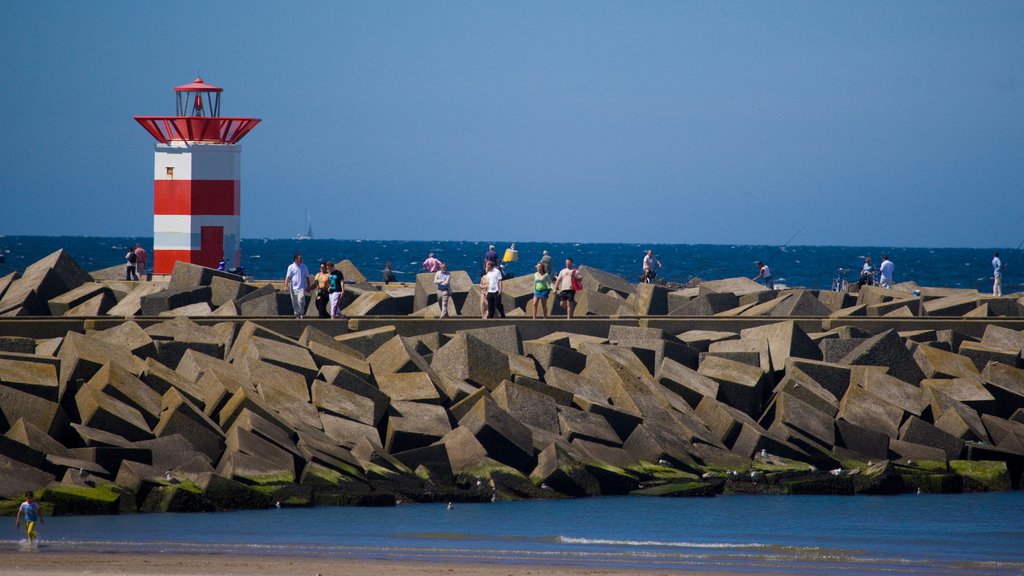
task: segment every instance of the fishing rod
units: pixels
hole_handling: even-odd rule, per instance
[[[1015,258],[1024,246],[1024,239],[1022,241],[1011,255],[1007,258],[1006,263],[1001,267],[1005,268],[1008,267],[1009,263]]]
[[[784,251],[793,240],[809,225],[806,222],[803,227],[802,227],[794,233],[784,245],[779,248]]]

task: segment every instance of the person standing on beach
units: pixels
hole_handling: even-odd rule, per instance
[[[295,253],[293,257],[293,263],[288,266],[285,278],[285,283],[290,295],[294,313],[296,318],[304,318],[306,301],[305,297],[309,287],[309,273],[308,269],[304,263],[301,253]]]
[[[1002,296],[1002,279],[1004,267],[999,256],[999,252],[994,252],[994,256],[992,262],[994,279],[993,288],[993,296]]]
[[[329,272],[328,277],[328,297],[329,301],[330,317],[335,319],[341,317],[341,310],[340,303],[345,291],[345,284],[342,272],[336,268],[333,261],[327,261],[326,266]]]
[[[571,319],[575,305],[575,293],[582,288],[580,272],[574,268],[574,262],[572,258],[567,258],[565,262],[565,267],[559,273],[554,282],[555,288],[558,292],[560,297],[560,306],[566,310],[566,318]]]
[[[438,304],[440,313],[439,318],[446,318],[449,316],[448,307],[451,294],[451,276],[445,263],[440,263],[440,269],[435,273],[434,281],[437,290]]]
[[[756,261],[755,264],[759,271],[759,275],[753,278],[755,281],[763,279],[766,290],[774,290],[775,288],[772,273],[770,267],[766,264],[760,261]]]
[[[392,269],[391,263],[386,263],[385,268],[383,274],[383,281],[385,285],[393,282],[397,282],[396,276]]]
[[[38,537],[35,527],[37,522],[45,524],[40,507],[39,503],[34,500],[33,492],[29,491],[25,493],[25,500],[20,506],[17,513],[15,527],[16,529],[20,528],[21,519],[24,517],[26,525],[26,535],[29,545],[33,544]]]
[[[329,318],[328,308],[329,292],[329,271],[328,267],[329,261],[321,261],[319,270],[313,279],[313,288],[315,292],[314,300],[316,309],[317,309],[319,318]]]
[[[891,289],[893,284],[893,277],[894,265],[892,261],[888,259],[888,254],[882,254],[882,261],[879,268],[880,272],[880,277],[879,284],[882,288]]]
[[[426,272],[435,273],[440,269],[441,265],[441,261],[434,257],[434,253],[429,253],[428,257],[422,264],[423,268]]]
[[[140,243],[137,243],[134,251],[136,255],[136,268],[137,276],[144,281],[147,277],[146,275],[147,259],[147,253]]]
[[[532,318],[537,319],[537,310],[538,302],[541,306],[543,318],[547,318],[547,301],[551,291],[552,280],[551,276],[547,272],[544,264],[540,262],[536,264],[536,271],[534,275],[534,296],[532,300]]]
[[[551,270],[551,263],[552,259],[547,250],[543,250],[542,256],[539,262],[544,265],[544,272],[550,274]]]
[[[642,281],[649,282],[653,282],[657,274],[653,267],[662,268],[662,264],[653,256],[653,250],[649,249],[643,259],[643,270]]]
[[[501,300],[502,292],[502,277],[500,269],[493,263],[489,261],[485,264],[487,272],[486,276],[487,280],[487,301],[488,305],[487,314],[487,318],[494,318],[496,311],[502,319],[506,317],[505,311]]]
[[[125,257],[126,261],[126,281],[138,280],[139,279],[136,271],[137,255],[135,251],[130,248]]]

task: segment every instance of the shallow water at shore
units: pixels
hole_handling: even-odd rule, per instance
[[[707,499],[664,499],[633,497],[456,505],[452,511],[442,504],[405,504],[392,508],[313,508],[209,514],[172,514],[53,518],[47,523],[39,553],[173,553],[254,556],[287,556],[399,561],[456,562],[519,565],[564,565],[630,569],[684,569],[708,571],[800,574],[837,570],[845,574],[1024,574],[1024,528],[1018,515],[1024,508],[1024,492],[1014,493],[880,497],[798,497],[732,496]],[[12,539],[1,544],[9,551],[18,546]]]
[[[706,280],[757,274],[753,262],[760,259],[770,264],[777,282],[816,289],[828,289],[839,267],[848,268],[847,278],[854,281],[866,255],[872,257],[876,267],[886,251],[895,263],[895,281],[914,281],[921,285],[976,289],[990,293],[992,281],[992,249],[813,246],[764,246],[673,244],[648,245],[615,243],[593,244],[519,242],[517,246],[521,260],[510,267],[514,274],[532,273],[532,266],[547,249],[558,267],[568,255],[578,264],[599,268],[636,281],[641,271],[643,253],[651,247],[664,266],[658,273],[670,281],[684,282],[696,276]],[[370,281],[379,281],[385,263],[391,262],[400,281],[413,281],[428,253],[433,252],[453,270],[477,271],[488,243],[467,241],[401,241],[246,239],[242,242],[243,262],[247,274],[259,279],[281,279],[296,250],[304,253],[308,265],[323,259],[350,259]],[[89,271],[124,264],[125,252],[138,241],[150,251],[152,243],[150,238],[0,236],[0,250],[6,251],[6,262],[0,265],[0,276],[23,268],[57,249],[64,248]],[[1004,292],[1023,290],[1024,251],[1014,256],[1014,249],[1001,249],[1007,269],[1004,276]],[[496,242],[497,250],[501,253],[509,244]]]

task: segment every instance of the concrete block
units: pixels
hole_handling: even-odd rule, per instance
[[[759,415],[762,409],[767,381],[767,377],[764,370],[722,358],[708,357],[700,365],[698,373],[719,383],[717,399],[751,416]]]
[[[556,492],[571,497],[594,496],[601,494],[600,486],[596,478],[591,475],[575,455],[564,447],[552,444],[538,454],[537,465],[530,473],[530,477],[535,484],[547,486]]]
[[[441,396],[431,381],[430,377],[424,372],[406,372],[404,373],[382,373],[377,376],[377,384],[382,393],[389,397],[391,401],[405,401],[441,404]]]
[[[340,335],[335,337],[336,341],[362,354],[364,358],[369,356],[380,346],[392,338],[397,334],[394,326],[382,326],[382,327],[358,331]]]
[[[882,398],[857,386],[851,386],[840,402],[840,406],[837,418],[868,429],[884,433],[891,438],[899,438],[899,427],[903,421],[904,410],[887,402]]]
[[[431,367],[438,372],[453,378],[463,380],[492,389],[511,376],[508,356],[477,338],[465,333],[459,333],[435,353],[431,360]]]
[[[980,343],[965,341],[960,344],[958,352],[961,356],[965,356],[971,360],[979,371],[984,370],[987,364],[991,362],[1002,364],[1017,368],[1021,368],[1021,357],[1019,352],[1013,349],[1001,348],[997,348]]]
[[[21,277],[13,281],[0,300],[0,313],[4,313],[16,308],[25,308],[30,314],[45,315],[49,312],[46,303],[50,300],[93,280],[65,250],[61,249],[28,266]]]
[[[928,346],[918,346],[913,355],[927,378],[967,378],[979,376],[979,370],[969,358],[950,352]]]
[[[113,291],[105,285],[97,282],[88,282],[47,301],[51,316],[63,316],[70,310],[100,295],[100,301],[106,304],[104,312],[113,306],[116,302]]]
[[[166,289],[159,284],[146,282],[135,285],[128,294],[120,299],[116,305],[105,312],[110,316],[130,317],[140,315],[143,298],[162,292]]]
[[[831,362],[822,362],[804,359],[791,358],[786,365],[786,372],[788,376],[793,370],[798,370],[807,376],[826,390],[836,399],[843,398],[851,382],[851,367]]]
[[[599,269],[586,266],[579,266],[578,268],[585,289],[592,289],[597,291],[606,293],[610,291],[616,292],[624,298],[635,292],[635,285],[628,280],[621,277]],[[556,275],[558,270],[552,270],[552,276]]]
[[[797,397],[783,392],[776,395],[774,399],[774,423],[780,423],[789,428],[796,430],[830,448],[836,444],[834,424],[832,416],[820,411]]]
[[[680,306],[670,310],[670,315],[675,316],[686,316],[703,317],[712,316],[725,311],[734,309],[739,306],[739,299],[737,295],[730,292],[706,292],[686,302]]]
[[[105,364],[85,385],[81,390],[88,390],[107,395],[137,410],[145,420],[147,430],[151,429],[158,421],[161,410],[161,396],[137,377],[123,368],[115,364]]]
[[[109,431],[130,441],[145,440],[153,437],[153,433],[142,414],[136,409],[106,394],[88,388],[84,388],[75,395],[75,401],[81,423],[90,427]]]
[[[920,417],[930,405],[929,395],[921,388],[875,370],[864,371],[857,381],[858,385],[878,397],[908,413]]]
[[[211,285],[213,278],[217,277],[241,283],[245,280],[240,276],[223,271],[181,261],[177,261],[173,269],[171,279],[168,286],[168,291],[188,290]]]
[[[843,358],[841,363],[853,365],[866,365],[885,366],[889,367],[889,374],[910,384],[917,385],[926,377],[900,338],[894,330],[889,330],[865,341]]]
[[[504,380],[490,395],[498,406],[507,412],[518,421],[528,425],[555,433],[560,432],[557,404],[554,398],[544,393],[520,384]]]
[[[818,347],[794,321],[786,321],[742,330],[740,334],[741,341],[749,342],[753,350],[766,353],[770,359],[772,370],[779,370],[786,366],[786,362],[790,357],[814,360],[822,360],[822,354]],[[768,366],[761,366],[768,371]]]
[[[910,416],[900,429],[899,440],[916,444],[937,448],[943,451],[945,461],[959,459],[964,449],[964,443],[961,439],[951,435],[915,416]]]
[[[201,317],[210,316],[213,311],[209,303],[202,302],[185,305],[173,309],[161,312],[158,315],[162,317]]]
[[[567,346],[558,346],[536,341],[529,341],[522,343],[526,354],[536,360],[538,364],[546,370],[555,367],[575,373],[581,372],[586,367],[586,356]]]
[[[335,366],[325,366],[312,387],[312,402],[318,409],[374,426],[378,425],[386,412],[390,399],[375,386],[366,381],[361,375],[347,368]]]
[[[211,298],[211,289],[207,286],[195,288],[176,290],[168,290],[147,295],[141,298],[141,315],[146,316],[156,316],[166,311],[185,306],[198,303],[209,303]]]
[[[833,312],[811,292],[806,290],[795,290],[793,295],[773,308],[770,313],[770,316],[789,317],[828,316]]]
[[[36,395],[31,392],[32,388],[23,388],[0,381],[0,430],[6,431],[21,420],[47,432],[57,432],[54,428],[58,427],[61,422],[61,411],[54,394],[54,399],[47,399]]]
[[[719,383],[715,380],[702,374],[697,371],[670,358],[664,358],[659,366],[657,382],[682,397],[694,409],[704,397],[717,398],[718,394]]]
[[[487,457],[487,451],[468,428],[460,426],[454,429],[437,442],[445,446],[451,469],[454,474],[462,474],[476,465]]]
[[[989,411],[992,415],[1002,418],[1007,418],[1017,410],[1024,407],[1024,370],[1003,364],[991,363],[986,366],[981,375],[982,380],[987,391],[993,396],[994,400]]]
[[[575,439],[579,438],[612,446],[622,446],[622,440],[605,418],[601,415],[562,406],[558,408],[558,418],[559,428],[562,436],[571,442]]]
[[[638,315],[644,316],[653,315],[665,315],[669,313],[668,300],[669,289],[663,286],[652,284],[641,283],[636,286],[636,301],[634,305],[634,309]]]
[[[468,429],[487,451],[488,457],[524,472],[528,472],[534,468],[536,461],[533,454],[532,438],[530,430],[501,407],[489,397],[484,397],[471,408],[459,421],[459,426]]]
[[[236,301],[257,290],[255,286],[246,283],[239,279],[235,279],[224,276],[215,276],[210,279],[211,297],[211,305],[214,307],[219,307],[230,301]]]
[[[367,359],[375,374],[379,375],[403,372],[414,372],[419,370],[416,362],[413,357],[431,353],[430,349],[414,340],[407,340],[401,336],[394,336],[376,349]]]
[[[437,441],[451,431],[451,425],[444,407],[416,402],[407,402],[397,401],[391,403],[388,412],[387,429],[385,443],[385,448],[389,453],[401,452],[425,446]]]
[[[888,456],[889,437],[884,433],[843,420],[835,420],[836,445],[852,451],[870,459],[885,460]]]
[[[127,349],[134,355],[142,359],[153,358],[157,356],[156,346],[152,338],[136,322],[126,321],[108,329],[91,333],[91,336],[110,345]]]
[[[851,338],[845,339],[842,338],[838,339],[824,339],[818,342],[819,347],[822,351],[822,361],[830,363],[841,363],[844,358],[851,352],[868,339],[864,338]]]
[[[11,336],[0,336],[0,353],[5,352],[12,352],[22,354],[36,354],[36,343],[34,339],[25,337]]]
[[[161,398],[162,410],[159,422],[153,430],[153,435],[159,438],[166,436],[178,434],[187,438],[198,451],[204,454],[213,461],[219,461],[224,448],[225,437],[221,428],[208,417],[184,396],[172,387]]]
[[[324,432],[334,443],[346,449],[353,450],[361,439],[365,439],[378,451],[384,451],[379,431],[374,427],[364,423],[326,413],[321,413],[320,418]]]
[[[1002,327],[994,324],[987,325],[980,343],[994,348],[1012,350],[1017,350],[1019,354],[1024,348],[1024,332]]]

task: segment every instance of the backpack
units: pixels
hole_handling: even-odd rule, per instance
[[[137,261],[137,256],[136,252],[132,251],[130,251],[127,256],[127,261],[132,264],[136,263]]]

